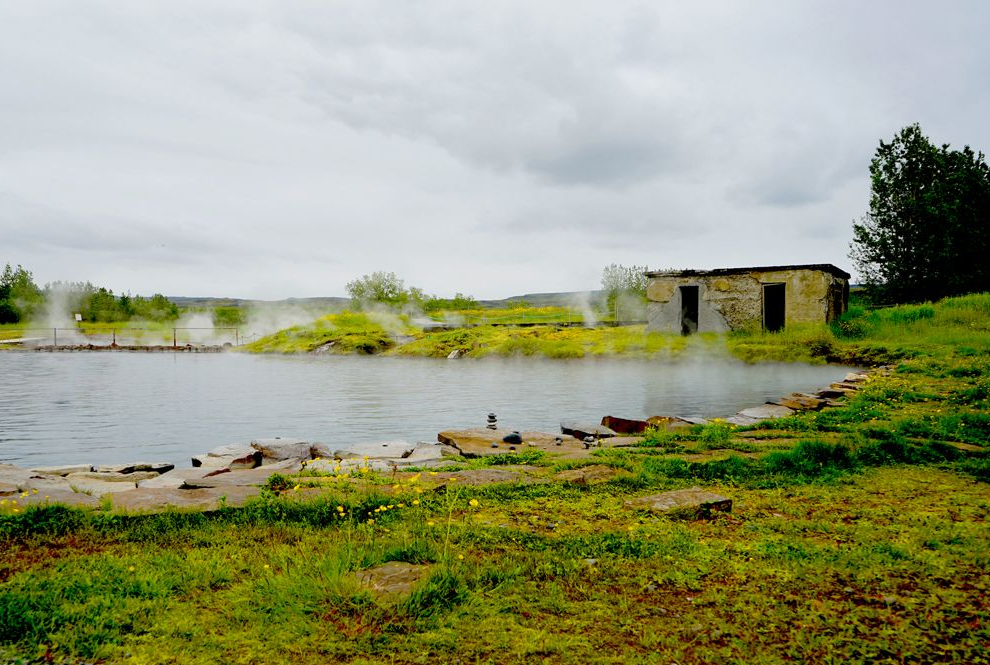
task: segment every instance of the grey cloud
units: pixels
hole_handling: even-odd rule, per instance
[[[554,288],[594,288],[600,267],[609,263],[706,266],[799,260],[843,262],[851,223],[868,206],[868,162],[877,142],[917,119],[933,139],[990,151],[990,97],[983,79],[989,50],[983,33],[990,11],[984,2],[961,1],[946,7],[924,2],[734,3],[554,2],[326,2],[81,3],[43,0],[0,5],[0,191],[0,257],[61,278],[106,279],[134,291],[200,291],[262,297],[341,294],[348,279],[383,267],[432,292],[469,291],[482,298]]]

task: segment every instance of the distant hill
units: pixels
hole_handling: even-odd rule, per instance
[[[243,299],[220,297],[207,297],[169,296],[168,299],[179,307],[211,309],[217,307],[274,306],[299,306],[307,308],[335,309],[347,306],[351,299],[344,297],[327,297],[291,298],[280,300],[269,300]],[[484,308],[499,308],[516,306],[522,301],[534,307],[572,305],[583,300],[598,300],[602,294],[601,290],[600,291],[529,293],[498,300],[479,300],[478,305]]]

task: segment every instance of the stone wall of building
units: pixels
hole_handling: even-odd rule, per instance
[[[824,322],[831,321],[845,311],[848,291],[848,280],[825,270],[794,268],[752,269],[703,271],[687,271],[680,273],[651,273],[647,290],[649,331],[681,332],[682,313],[681,286],[697,286],[699,290],[698,332],[724,332],[730,330],[762,328],[763,322],[763,286],[769,284],[785,284],[784,324]]]

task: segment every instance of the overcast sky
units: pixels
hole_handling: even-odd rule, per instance
[[[528,292],[595,289],[607,263],[667,268],[704,268],[829,262],[850,271],[851,225],[868,207],[868,164],[879,142],[916,121],[933,142],[990,151],[990,2],[976,1],[671,2],[577,1],[330,2],[0,0],[0,263],[24,264],[41,284],[56,280],[90,281],[125,293],[263,298],[344,295],[346,281],[383,269],[430,293],[497,298]]]

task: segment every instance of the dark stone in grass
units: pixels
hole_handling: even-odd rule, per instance
[[[504,443],[512,444],[521,445],[523,442],[522,438],[518,432],[513,432],[501,438]]]
[[[732,500],[697,487],[672,491],[625,501],[626,508],[643,509],[662,513],[683,515],[687,517],[707,517],[716,512],[732,512]]]
[[[428,575],[430,569],[429,565],[420,565],[403,562],[389,562],[376,567],[353,573],[359,585],[371,591],[383,600],[395,600],[409,595],[417,584]]]

